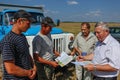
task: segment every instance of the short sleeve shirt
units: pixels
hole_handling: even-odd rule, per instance
[[[16,65],[24,69],[31,69],[32,67],[32,62],[31,57],[29,53],[29,46],[27,42],[26,38],[23,34],[19,35],[18,35],[11,31],[12,32],[8,33],[2,41],[1,43],[2,45],[2,58],[3,62],[6,61],[13,60],[15,61],[15,65]],[[30,80],[26,77],[19,77],[11,75],[8,74],[6,70],[4,64],[3,66],[4,70],[3,75],[3,79],[16,80]]]
[[[91,32],[89,34],[87,39],[84,38],[82,34],[82,32],[78,33],[78,34],[75,39],[73,43],[73,47],[76,47],[83,52],[85,52],[89,53],[93,52],[96,42],[98,41],[95,35]]]
[[[40,54],[38,55],[44,59],[49,60],[53,60],[54,56],[53,49],[53,44],[52,39],[50,34],[46,35],[44,35],[40,33],[40,34],[36,36],[33,40],[33,53],[35,53]]]

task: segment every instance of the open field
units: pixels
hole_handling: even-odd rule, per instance
[[[56,73],[55,77],[56,75],[56,80],[76,80],[75,69],[74,65],[70,64],[66,66],[67,67],[57,69]],[[76,37],[76,35],[80,30],[80,24],[82,23],[77,23],[79,22],[75,23],[60,23],[60,26],[57,26],[62,29],[64,29],[62,30],[66,32],[70,32],[73,33]],[[112,26],[120,26],[120,23],[109,23],[110,28]],[[95,23],[90,23],[91,25],[91,31],[94,31],[94,27]],[[0,71],[0,80],[2,80],[1,77],[1,68]],[[120,76],[119,75],[118,80],[120,80]]]
[[[65,32],[70,32],[74,34],[75,35],[80,31],[80,27],[81,23],[79,22],[74,22],[72,23],[60,23],[60,26],[58,27],[62,28]],[[108,26],[112,27],[113,26],[117,26],[115,27],[120,26],[120,23],[108,23]],[[95,23],[90,23],[91,27],[91,31],[95,31],[94,30]]]

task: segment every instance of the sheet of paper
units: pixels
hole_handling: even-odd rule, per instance
[[[83,61],[79,62],[70,62],[76,65],[84,66],[88,64],[92,64],[92,62],[90,61]]]
[[[67,53],[63,52],[62,52],[59,57],[58,57],[55,59],[61,67],[65,66],[66,65],[73,60],[73,56],[69,56]]]

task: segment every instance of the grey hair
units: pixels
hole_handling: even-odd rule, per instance
[[[105,30],[108,30],[109,32],[109,27],[106,25],[109,25],[105,22],[99,22],[97,23],[96,23],[95,27],[100,27]]]

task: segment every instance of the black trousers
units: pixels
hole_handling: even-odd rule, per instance
[[[93,80],[117,80],[117,77],[99,77],[95,76],[94,75]]]

